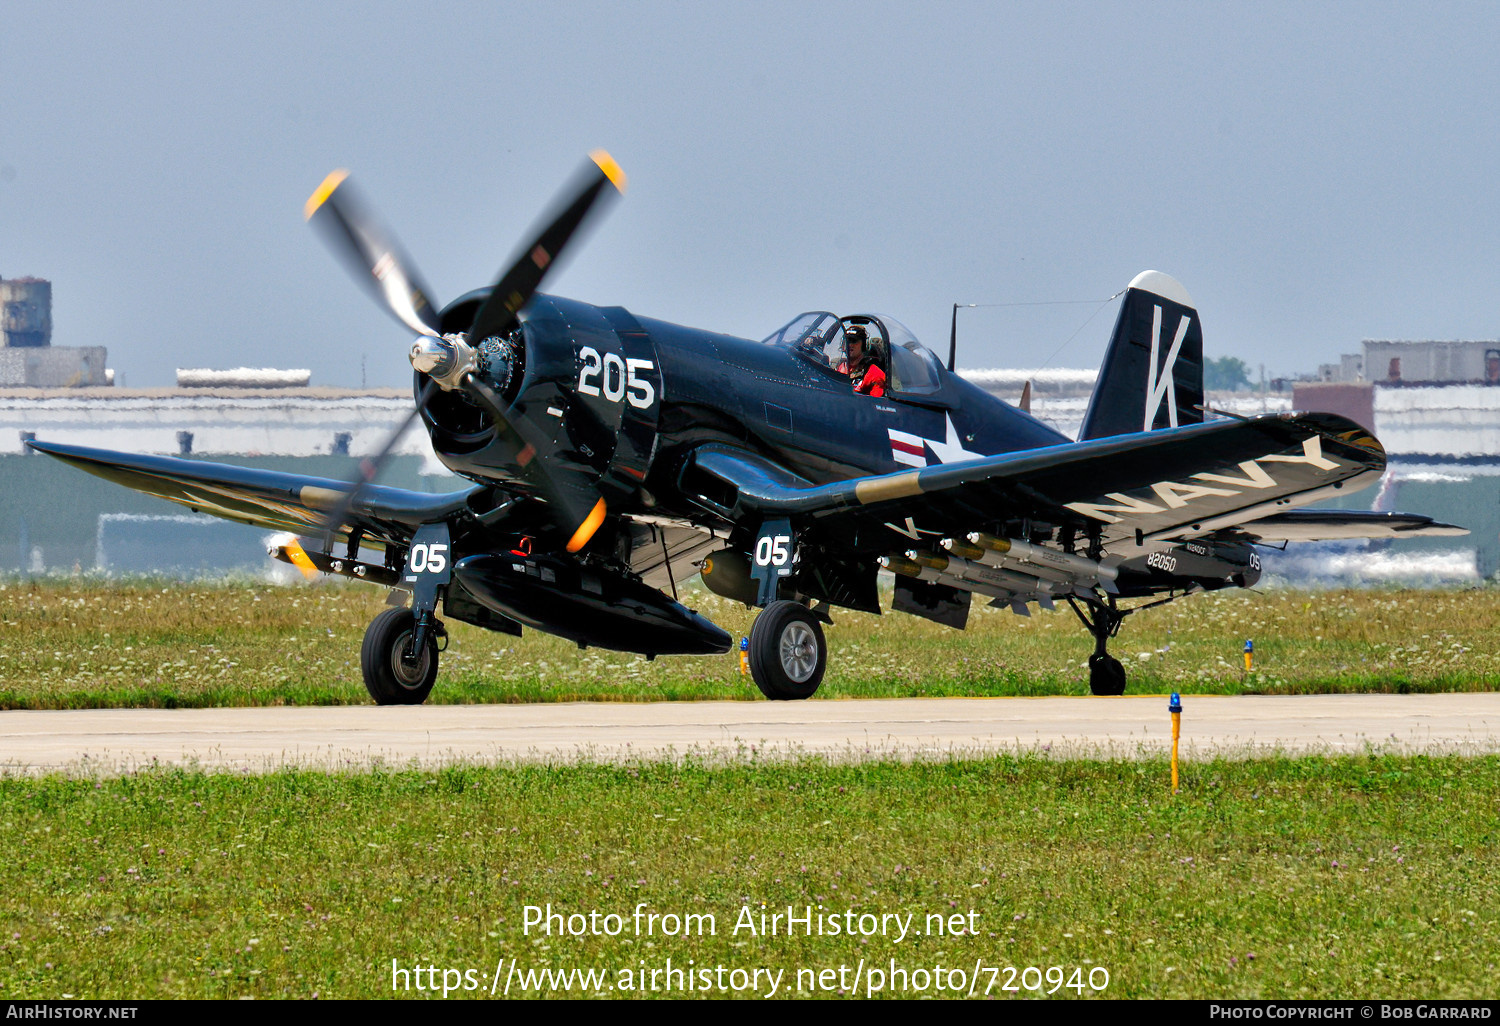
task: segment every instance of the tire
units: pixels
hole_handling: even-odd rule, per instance
[[[433,686],[437,673],[439,660],[435,633],[429,633],[422,654],[414,665],[401,658],[415,627],[415,617],[408,608],[392,608],[384,611],[372,621],[365,634],[361,651],[361,665],[365,686],[377,705],[417,705],[425,701]]]
[[[1126,675],[1122,664],[1110,655],[1091,655],[1089,659],[1091,693],[1096,696],[1119,696],[1125,694],[1126,684]]]
[[[752,678],[765,696],[772,700],[802,700],[810,697],[817,691],[826,669],[827,647],[821,625],[804,606],[796,602],[783,600],[772,603],[758,616],[751,629],[749,641],[749,661]]]

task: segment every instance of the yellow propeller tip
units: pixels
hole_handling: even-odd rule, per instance
[[[305,207],[305,219],[309,220],[348,176],[349,172],[343,168],[332,172],[326,177],[306,202]]]
[[[626,177],[620,166],[607,151],[601,149],[591,152],[590,157],[621,193],[625,192],[627,181]]]
[[[291,561],[302,573],[309,580],[315,578],[319,571],[308,556],[298,540],[294,538],[285,545],[284,549]]]
[[[601,497],[566,545],[566,549],[570,554],[579,551],[592,537],[604,520],[607,512],[605,502]]]

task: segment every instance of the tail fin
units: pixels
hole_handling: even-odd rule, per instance
[[[1181,283],[1158,271],[1145,271],[1133,278],[1128,288],[1079,435],[1078,441],[1202,422],[1203,384],[1202,330],[1197,312]]]

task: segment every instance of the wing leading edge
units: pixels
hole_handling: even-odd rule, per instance
[[[350,488],[345,481],[162,456],[131,454],[71,445],[31,441],[30,447],[111,482],[227,520],[302,534],[323,531],[323,518],[340,504]],[[375,485],[363,487],[345,519],[345,528],[359,527],[374,540],[404,542],[420,524],[444,520],[463,509],[478,486],[456,492],[433,494]]]

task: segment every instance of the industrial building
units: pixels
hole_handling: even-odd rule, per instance
[[[1297,381],[1292,402],[1297,409],[1318,409],[1341,413],[1374,430],[1391,454],[1404,463],[1446,464],[1484,469],[1500,462],[1500,340],[1364,340],[1361,353],[1344,355],[1339,363],[1320,366],[1317,381]]]
[[[0,388],[0,571],[31,573],[71,569],[186,574],[225,569],[261,570],[267,565],[264,530],[187,514],[181,507],[130,491],[25,449],[31,438],[116,450],[200,458],[348,481],[356,475],[358,459],[377,450],[411,410],[412,395],[400,389],[250,388],[224,387],[122,390],[114,388]],[[409,430],[380,480],[415,490],[446,491],[460,485],[434,457],[424,431]]]
[[[52,291],[50,282],[39,278],[23,277],[12,279],[0,279],[0,387],[21,386],[52,388],[101,386],[112,384],[112,372],[106,367],[107,353],[105,347],[52,347]]]

